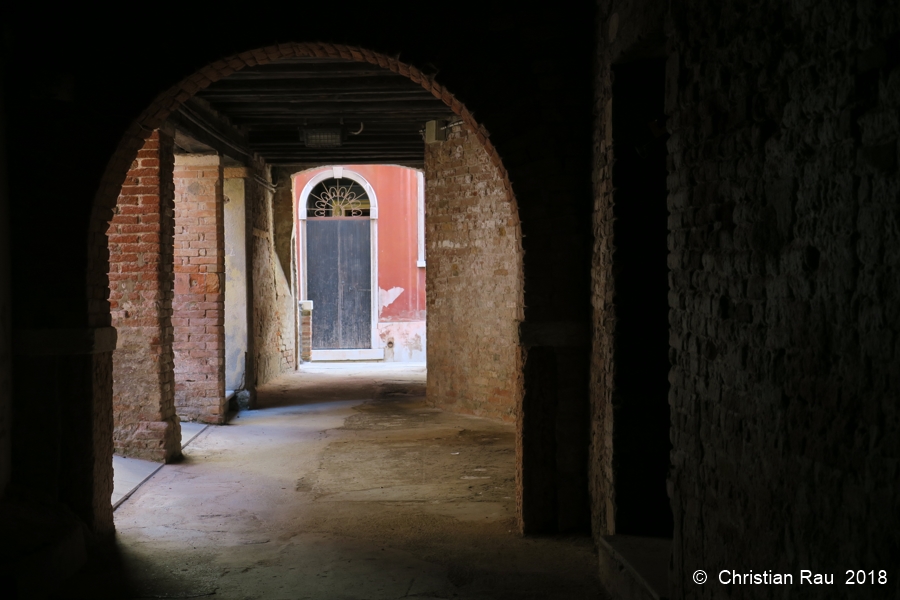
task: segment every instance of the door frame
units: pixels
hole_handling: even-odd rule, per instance
[[[297,214],[299,225],[299,238],[297,247],[300,254],[298,264],[301,301],[308,301],[307,260],[307,204],[309,195],[316,185],[327,179],[349,179],[361,185],[369,198],[370,206],[370,271],[371,275],[370,292],[371,311],[370,348],[352,349],[311,350],[312,361],[366,360],[380,360],[384,358],[384,348],[377,348],[378,334],[377,330],[378,316],[378,239],[377,235],[378,209],[377,198],[374,190],[367,180],[359,173],[340,166],[333,166],[323,170],[311,178],[297,197]]]

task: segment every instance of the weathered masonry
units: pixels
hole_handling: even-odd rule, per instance
[[[888,568],[898,555],[900,338],[897,213],[900,89],[900,9],[895,2],[854,2],[564,0],[552,9],[484,0],[456,5],[452,14],[420,4],[405,7],[426,25],[416,28],[364,7],[342,14],[338,28],[322,30],[334,18],[327,6],[284,9],[281,18],[204,12],[189,44],[151,44],[171,16],[119,12],[75,29],[29,15],[10,17],[4,50],[0,230],[0,475],[5,523],[33,523],[26,535],[69,550],[54,576],[61,579],[77,566],[86,542],[112,533],[110,458],[114,450],[164,461],[175,459],[180,419],[222,422],[229,389],[247,390],[298,365],[309,333],[293,276],[291,176],[306,168],[378,163],[420,168],[425,175],[429,401],[440,408],[517,423],[518,529],[524,534],[591,534],[605,585],[618,597],[773,598],[797,592],[769,586],[722,586],[713,577],[722,569],[787,572]],[[330,128],[348,153],[309,147],[307,130]],[[45,563],[2,537],[9,566]],[[900,578],[861,591],[872,599],[900,597]],[[243,292],[230,302],[230,265],[242,262]],[[811,598],[839,597],[849,588],[803,589]],[[340,121],[351,104],[370,112]],[[691,578],[702,567],[711,579],[701,586]],[[233,322],[244,323],[245,334],[228,335]]]
[[[436,314],[428,327],[437,333],[432,349],[431,403],[467,413],[513,421],[522,395],[518,326],[522,319],[521,237],[514,198],[496,155],[461,103],[447,105],[409,78],[376,64],[316,56],[316,50],[300,46],[285,64],[247,63],[244,68],[178,108],[143,142],[119,194],[109,231],[111,315],[123,343],[113,357],[113,404],[115,453],[168,463],[180,457],[180,420],[223,424],[236,393],[252,406],[256,386],[296,367],[298,360],[340,360],[386,358],[404,351],[403,342],[415,343],[424,358],[426,285]],[[282,140],[248,112],[260,96],[248,83],[264,90],[291,77],[313,86],[328,86],[337,76],[346,84],[378,77],[381,85],[426,101],[411,117],[361,110],[375,132],[358,148],[351,141],[327,150],[312,150],[309,144]],[[320,318],[336,305],[319,301],[314,265],[330,273],[341,248],[322,252],[314,225],[342,224],[365,232],[366,265],[356,281],[337,283],[342,290],[371,288],[344,319],[344,330],[352,330],[350,350],[311,350],[316,335],[323,336],[327,323]],[[366,197],[365,214],[346,221],[315,220],[316,212],[306,207],[318,183],[352,181]],[[326,160],[403,161],[420,169],[372,164],[303,168],[310,152],[330,154]],[[453,132],[424,144],[416,128],[428,123]],[[406,288],[381,289],[399,277],[410,292],[395,308],[393,294]],[[483,289],[473,312],[470,288]],[[496,287],[477,286],[487,272]],[[263,135],[276,137],[277,143],[253,141]],[[435,268],[426,278],[425,257]],[[320,309],[309,311],[310,299],[316,299]],[[437,182],[426,195],[425,180]],[[461,354],[457,342],[464,340],[468,350]],[[254,99],[243,105],[241,93]],[[372,155],[371,143],[383,144]]]
[[[108,231],[110,260],[110,304],[112,323],[118,334],[113,373],[114,435],[116,453],[154,460],[168,461],[180,455],[180,427],[174,404],[175,387],[173,350],[174,220],[175,200],[173,140],[171,134],[156,130],[143,145],[127,175],[117,202],[117,209]]]

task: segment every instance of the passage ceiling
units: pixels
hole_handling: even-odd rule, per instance
[[[246,134],[247,145],[272,165],[300,164],[369,163],[421,164],[424,157],[424,141],[420,132],[427,121],[454,117],[448,107],[429,92],[405,77],[374,65],[335,59],[293,59],[242,70],[211,85],[197,95]],[[318,130],[340,128],[342,122],[344,135],[341,146],[332,148],[308,147],[304,140],[304,130],[314,133]],[[352,135],[361,128],[361,134]]]

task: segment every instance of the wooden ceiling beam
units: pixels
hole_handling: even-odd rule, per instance
[[[376,113],[337,114],[319,113],[302,113],[298,111],[291,114],[279,113],[239,115],[232,115],[232,121],[249,132],[256,128],[262,129],[285,126],[294,130],[298,128],[325,128],[338,126],[340,119],[347,126],[355,129],[361,122],[365,126],[369,126],[377,119],[386,120],[386,116]],[[446,115],[442,114],[428,113],[423,111],[409,117],[410,126],[416,130],[422,129],[427,121],[435,119],[447,119]]]
[[[216,109],[231,117],[236,115],[281,113],[292,114],[300,112],[314,114],[337,114],[352,111],[389,115],[402,115],[407,114],[411,116],[416,113],[445,114],[451,111],[442,106],[435,106],[432,102],[408,100],[404,101],[391,101],[380,103],[371,99],[360,102],[354,102],[335,100],[315,101],[291,103],[287,102],[215,103]]]
[[[290,151],[291,152],[279,151],[269,151],[259,154],[264,157],[317,156],[368,156],[372,157],[400,155],[424,155],[424,148],[405,150],[389,150],[381,149],[359,150],[353,151],[346,149],[323,149],[309,148],[309,149]]]
[[[229,120],[244,136],[245,147],[273,164],[331,162],[422,163],[424,155],[424,143],[419,132],[430,119],[451,119],[454,115],[442,101],[405,77],[373,65],[338,59],[293,59],[241,70],[201,91],[197,96]],[[336,126],[342,120],[348,129],[356,129],[361,122],[365,130],[358,136],[349,136],[338,149],[306,148],[300,137],[300,129]]]
[[[296,134],[298,128],[334,127],[338,124],[339,117],[324,116],[310,117],[296,115],[270,115],[246,126],[249,138],[259,134],[265,135],[280,132]],[[408,119],[401,120],[395,117],[386,118],[377,114],[367,115],[362,119],[350,117],[343,117],[345,125],[352,129],[356,129],[361,121],[366,132],[379,132],[390,133],[398,131],[420,131],[428,119]],[[289,124],[290,128],[285,128],[284,124]]]
[[[370,65],[365,65],[359,69],[327,69],[319,70],[307,69],[299,70],[290,68],[290,65],[265,65],[271,69],[260,70],[260,67],[238,71],[229,76],[230,81],[281,80],[285,79],[296,80],[321,80],[346,78],[379,79],[399,79],[410,81],[401,75]]]
[[[400,103],[426,103],[430,105],[434,105],[434,98],[428,95],[406,92],[322,92],[318,90],[311,90],[305,93],[290,92],[278,93],[252,94],[246,93],[222,95],[204,95],[203,98],[224,110],[231,105],[266,103],[298,103],[321,102],[352,103],[362,102],[383,103],[389,102]]]
[[[368,137],[407,137],[417,135],[422,128],[422,123],[397,124],[391,127],[377,127],[369,122],[363,122],[364,130],[360,135]],[[287,128],[279,126],[269,127],[256,127],[249,129],[248,139],[250,143],[261,140],[280,139],[293,140],[298,138],[298,130],[305,128],[302,124],[292,128]],[[360,123],[351,121],[346,123],[350,129],[355,129]],[[309,128],[315,128],[314,124],[310,123]]]
[[[365,140],[359,139],[345,140],[342,147],[348,147],[352,148],[357,147],[361,148],[374,146],[385,147],[404,147],[421,146],[425,144],[421,137],[415,138],[411,137],[403,139],[379,139]],[[300,140],[294,141],[283,141],[254,142],[249,145],[253,148],[260,149],[278,147],[305,147],[304,143]]]
[[[288,79],[262,80],[234,80],[230,77],[214,83],[197,94],[203,97],[222,94],[243,93],[303,92],[312,89],[316,89],[328,92],[359,91],[406,91],[426,94],[433,97],[430,92],[406,79],[367,79],[361,80],[355,77],[324,79],[320,81],[314,81],[307,79],[292,80]]]
[[[210,147],[221,154],[240,160],[252,159],[253,153],[246,135],[235,127],[224,117],[195,99],[190,99],[169,116],[168,121],[178,130],[182,131],[190,137]]]

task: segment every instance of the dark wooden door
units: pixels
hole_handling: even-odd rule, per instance
[[[371,285],[370,222],[368,218],[331,218],[307,219],[307,286],[309,299],[314,302],[312,329],[312,349],[359,349],[371,347]]]

